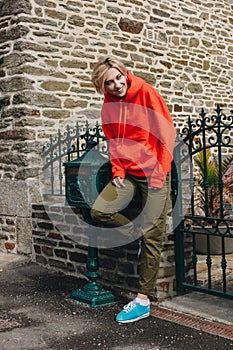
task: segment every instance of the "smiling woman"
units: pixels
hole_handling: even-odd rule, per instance
[[[141,238],[142,242],[139,284],[138,294],[134,300],[125,306],[117,316],[116,321],[120,323],[133,322],[150,315],[150,305],[149,296],[154,296],[156,289],[156,281],[159,267],[163,236],[165,231],[169,188],[169,176],[167,176],[171,169],[171,165],[175,135],[175,129],[166,103],[156,90],[142,79],[133,75],[116,57],[108,56],[100,59],[93,70],[92,79],[97,91],[104,94],[104,102],[101,113],[103,130],[109,141],[109,148],[112,171],[112,179],[98,196],[91,210],[92,219],[106,229],[108,236],[112,233],[119,242],[122,236],[127,237],[128,242]],[[131,193],[139,193],[139,207],[143,209],[140,214],[140,227],[122,211],[127,207]]]
[[[121,75],[126,76],[127,74],[127,70],[124,64],[116,58],[113,56],[106,56],[108,57],[104,57],[100,58],[93,71],[92,76],[92,81],[95,87],[97,92],[103,94],[105,93],[105,89],[106,73],[108,73],[109,69],[113,68],[117,70],[118,74],[120,73]]]
[[[113,96],[121,98],[125,96],[128,88],[127,81],[127,75],[124,75],[119,72],[116,68],[110,68],[107,72],[105,78],[105,84],[104,82],[106,92],[113,95]]]

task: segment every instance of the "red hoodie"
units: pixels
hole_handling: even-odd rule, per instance
[[[109,147],[113,178],[119,176],[124,179],[127,173],[140,177],[145,176],[149,177],[150,186],[160,188],[162,187],[167,174],[171,169],[171,165],[175,136],[175,129],[168,109],[164,100],[153,87],[140,78],[135,76],[129,71],[127,71],[129,87],[125,98],[119,99],[107,93],[105,94],[104,103],[102,109],[102,125],[104,133],[110,142]]]

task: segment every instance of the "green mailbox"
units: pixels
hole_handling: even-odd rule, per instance
[[[66,199],[69,205],[77,207],[77,208],[90,209],[98,195],[111,179],[111,164],[105,156],[101,155],[99,151],[93,148],[87,149],[85,153],[79,158],[69,162],[64,163],[65,169],[65,177]]]
[[[99,277],[98,269],[99,265],[98,260],[98,255],[97,240],[98,230],[96,230],[96,224],[92,220],[90,214],[90,210],[98,195],[111,179],[111,165],[107,157],[101,154],[95,147],[98,143],[88,141],[85,153],[77,159],[64,163],[65,171],[65,177],[66,199],[68,205],[81,209],[84,220],[88,225],[87,226],[86,233],[89,239],[87,265],[87,276],[89,281],[83,288],[75,290],[71,293],[70,299],[97,308],[115,303],[115,299],[112,293],[103,289],[103,287],[96,281]]]

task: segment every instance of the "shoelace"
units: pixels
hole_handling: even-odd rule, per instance
[[[129,312],[135,307],[136,303],[134,300],[128,303],[128,304],[123,307],[124,311]]]

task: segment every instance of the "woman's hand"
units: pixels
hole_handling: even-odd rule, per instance
[[[122,178],[118,176],[119,177],[115,177],[112,181],[112,182],[117,188],[121,188],[125,187],[125,185],[123,181],[125,180],[123,179]]]

